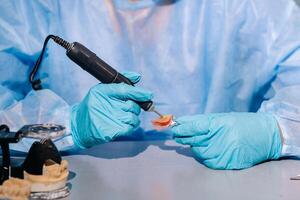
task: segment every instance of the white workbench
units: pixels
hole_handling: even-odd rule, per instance
[[[170,140],[166,141],[122,141],[105,144],[86,150],[82,151],[77,155],[71,155],[63,157],[69,161],[71,173],[69,182],[71,186],[71,200],[82,199],[120,199],[125,200],[158,199],[162,199],[166,200],[171,199],[185,200],[189,199],[214,200],[220,199],[225,200],[261,200],[280,200],[278,199],[296,200],[300,200],[300,181],[292,181],[288,179],[300,173],[300,161],[294,160],[286,160],[267,162],[245,170],[212,170],[207,168],[194,159],[190,150],[187,146],[182,146]]]

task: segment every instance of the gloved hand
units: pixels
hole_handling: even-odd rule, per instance
[[[139,106],[132,100],[139,101],[148,101],[152,99],[152,93],[141,88],[128,85],[123,83],[117,84],[99,84],[90,89],[90,90],[83,100],[78,104],[74,105],[71,110],[71,131],[75,145],[81,148],[86,148],[98,144],[110,141],[116,138],[116,137],[130,134],[140,123],[138,116],[141,110]],[[128,72],[123,74],[134,83],[137,83],[140,79],[140,75],[132,72]]]
[[[277,159],[280,157],[282,146],[280,132],[277,122],[274,116],[270,114],[258,113],[220,113],[218,114],[214,114],[190,116],[178,118],[176,121],[179,125],[173,127],[172,130],[174,134],[175,141],[181,144],[191,145],[192,150],[202,163],[206,165],[207,167],[215,169],[240,169],[247,168],[264,161],[272,159]]]

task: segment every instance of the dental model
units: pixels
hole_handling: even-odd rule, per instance
[[[51,191],[59,189],[65,187],[67,181],[68,173],[69,175],[68,166],[68,162],[65,160],[61,160],[61,164],[55,163],[55,162],[51,160],[47,160],[43,166],[43,171],[42,175],[34,175],[27,173],[29,172],[24,171],[24,179],[30,181],[31,183],[31,190],[32,192]]]
[[[15,178],[11,178],[7,180],[0,186],[0,198],[2,199],[21,200],[25,200],[29,199],[30,191],[31,187],[31,183],[29,181],[21,179]]]
[[[161,130],[173,125],[175,122],[173,120],[173,115],[163,115],[162,117],[152,120],[152,124],[156,130]]]

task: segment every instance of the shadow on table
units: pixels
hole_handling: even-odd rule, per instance
[[[68,180],[69,181],[75,178],[76,177],[76,173],[72,171],[69,171]]]
[[[187,157],[193,157],[193,154],[190,147],[186,146],[178,145],[180,144],[172,145],[166,144],[167,141],[160,141],[158,145],[155,146],[158,146],[161,150],[166,151],[175,151],[177,153]]]
[[[182,146],[174,143],[174,145],[166,144],[166,141],[172,138],[169,133],[163,134],[165,133],[159,133],[156,131],[149,131],[147,132],[142,132],[136,137],[132,136],[131,138],[127,137],[128,138],[120,138],[116,141],[103,144],[95,146],[89,149],[82,150],[74,152],[67,152],[61,153],[65,156],[72,155],[87,155],[95,157],[110,159],[134,157],[143,152],[150,146],[156,146],[164,151],[174,151],[184,156],[193,157],[192,153],[190,148],[186,146]]]
[[[69,174],[67,180],[66,186],[68,186],[70,192],[72,189],[72,183],[70,181],[76,177],[76,173],[72,171],[69,171]]]

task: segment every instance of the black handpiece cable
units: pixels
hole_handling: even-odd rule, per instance
[[[49,40],[52,39],[58,44],[66,49],[66,55],[83,69],[96,78],[102,83],[125,83],[134,86],[134,84],[127,78],[113,68],[104,61],[97,56],[97,55],[81,44],[77,42],[70,43],[57,36],[53,35],[48,35],[44,42],[42,51],[31,72],[29,78],[29,80],[34,90],[38,90],[42,89],[41,80],[39,79],[34,80],[34,79],[42,61],[44,53],[46,49],[46,46]],[[148,111],[153,111],[161,117],[163,116],[158,112],[155,109],[152,101],[148,101],[144,102],[136,102],[143,110]]]
[[[71,44],[59,37],[54,35],[48,35],[45,40],[43,46],[41,53],[32,70],[29,77],[29,80],[31,84],[33,89],[36,90],[40,90],[42,89],[41,80],[39,79],[34,80],[35,75],[36,77],[36,73],[37,73],[43,58],[46,47],[49,40],[52,39],[57,43],[62,46],[66,49],[69,49],[71,45]]]

